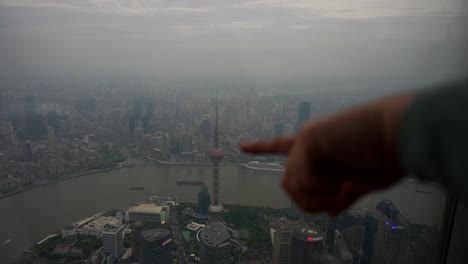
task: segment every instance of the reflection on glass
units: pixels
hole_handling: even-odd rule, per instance
[[[463,4],[455,0],[437,1],[383,0],[329,1],[198,1],[118,1],[0,0],[0,263],[250,263],[332,263],[356,264],[435,263],[439,250],[446,195],[438,186],[423,184],[409,178],[393,188],[365,197],[334,219],[322,214],[303,214],[288,198],[278,184],[285,168],[286,158],[274,156],[249,156],[239,151],[239,143],[293,134],[307,121],[389,93],[466,75],[466,15]]]

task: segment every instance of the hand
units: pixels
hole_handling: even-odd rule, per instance
[[[288,156],[286,170],[281,182],[282,186],[294,202],[306,212],[326,211],[331,215],[336,215],[366,193],[386,187],[398,181],[405,174],[399,163],[397,139],[400,119],[402,114],[414,97],[413,95],[404,95],[382,99],[375,102],[345,111],[329,117],[308,122],[298,134],[292,136],[276,138],[270,141],[241,144],[241,150],[253,154],[282,154]]]

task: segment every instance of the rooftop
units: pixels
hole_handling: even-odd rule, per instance
[[[161,206],[157,205],[154,203],[147,203],[145,204],[141,204],[134,206],[130,207],[128,210],[129,212],[140,213],[159,214],[164,211],[169,207],[165,206]]]
[[[142,232],[143,237],[146,241],[153,242],[151,241],[156,241],[163,238],[167,236],[170,236],[170,232],[168,230],[164,229],[150,229]]]
[[[117,225],[107,225],[105,229],[103,230],[106,232],[113,233],[117,232],[125,226]]]
[[[103,217],[100,217],[88,223],[81,228],[86,229],[104,229],[109,225],[118,225],[120,224],[120,220],[117,217],[113,216],[107,216]]]
[[[323,234],[316,230],[315,230],[308,226],[304,225],[296,229],[296,234],[300,236],[297,237],[299,237],[306,240],[310,242],[315,241],[319,241],[323,240]]]
[[[227,228],[225,224],[221,222],[215,222],[207,225],[202,230],[200,236],[201,240],[203,240],[207,245],[216,247],[221,245],[221,244],[226,242],[230,240],[230,235]]]

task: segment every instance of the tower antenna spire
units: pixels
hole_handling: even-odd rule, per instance
[[[214,137],[214,148],[217,149],[219,148],[219,137],[218,120],[218,89],[216,89],[215,106],[215,120]]]
[[[212,221],[221,221],[224,209],[220,202],[219,195],[219,188],[220,184],[219,173],[219,165],[222,161],[224,157],[224,153],[219,146],[219,140],[218,117],[218,90],[216,90],[215,107],[215,125],[213,134],[214,136],[214,147],[210,154],[210,158],[213,165],[213,199],[212,203],[209,208],[209,211],[212,216]]]

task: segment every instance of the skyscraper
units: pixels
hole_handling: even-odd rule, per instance
[[[342,228],[341,232],[343,237],[346,242],[351,253],[353,255],[354,263],[361,263],[363,252],[363,248],[365,229],[365,215],[362,210],[354,209],[350,209],[345,212],[342,216]]]
[[[410,263],[421,264],[434,264],[440,261],[437,256],[439,251],[439,245],[438,247],[439,242],[440,234],[436,226],[433,226],[421,231],[417,236],[414,242],[414,261]]]
[[[339,220],[338,217],[332,217],[328,216],[327,218],[326,229],[324,244],[325,248],[329,251],[332,251],[335,241],[335,230],[337,229]]]
[[[53,127],[48,127],[48,133],[47,131],[48,140],[48,144],[50,145],[54,145],[56,143],[56,139],[55,130]]]
[[[24,161],[28,162],[32,160],[32,146],[30,141],[25,142],[22,147],[23,157]]]
[[[141,232],[144,240],[144,246],[142,254],[142,264],[168,264],[172,263],[171,233],[165,229],[150,229]]]
[[[323,235],[319,232],[311,228],[304,223],[300,226],[292,233],[291,238],[290,259],[289,263],[292,264],[319,263],[321,257],[323,253]]]
[[[0,146],[6,146],[13,143],[14,141],[14,135],[12,123],[8,122],[0,121]]]
[[[408,246],[408,240],[410,225],[409,221],[401,215],[399,211],[390,200],[382,200],[376,207],[377,210],[375,214],[378,220],[378,227],[374,242],[373,249],[372,263],[392,264],[403,263],[407,256]]]
[[[198,202],[197,207],[199,215],[200,214],[206,214],[208,213],[208,209],[210,205],[210,195],[208,191],[208,189],[206,185],[203,185],[198,193]]]
[[[296,132],[300,130],[306,121],[310,119],[311,117],[311,104],[310,102],[302,101],[299,106],[298,117],[296,128]]]
[[[220,202],[219,195],[219,165],[224,158],[224,154],[223,150],[219,148],[219,141],[218,118],[218,99],[216,94],[215,107],[215,117],[214,140],[214,149],[210,153],[210,159],[213,165],[213,200],[211,205],[210,205],[208,210],[214,221],[221,220],[224,209]]]
[[[131,230],[132,228],[131,239],[131,244],[132,254],[131,258],[132,262],[130,263],[139,263],[141,262],[143,247],[144,249],[144,240],[142,232],[144,229],[144,223],[141,221],[137,221],[133,223],[132,222]]]
[[[372,260],[373,250],[374,244],[374,240],[378,227],[378,220],[374,212],[367,212],[365,218],[365,228],[363,242],[363,252],[362,256],[361,261],[362,264],[370,264]]]
[[[24,111],[26,115],[35,115],[37,110],[37,101],[35,96],[33,95],[26,95],[24,99],[25,99],[24,104]]]
[[[102,233],[103,237],[102,239],[103,241],[103,250],[105,253],[109,253],[114,259],[119,258],[123,250],[123,232],[125,228],[124,224],[120,226],[112,225],[108,225]]]
[[[364,240],[364,235],[365,227],[362,225],[355,225],[357,226],[353,226],[347,227],[342,229],[342,234],[343,238],[346,242],[351,253],[353,255],[354,263],[361,263],[363,242]]]
[[[288,209],[286,217],[290,220],[297,221],[299,221],[303,216],[302,212],[297,206],[294,202],[291,201],[291,204],[289,209]]]
[[[284,129],[284,124],[280,123],[276,123],[278,124],[275,124],[274,129],[274,137],[284,136],[283,135],[285,134]]]
[[[231,264],[231,259],[230,236],[229,232],[226,226],[223,222],[212,222],[205,226],[200,233],[199,238],[200,236],[200,264]]]
[[[47,126],[49,127],[53,127],[55,131],[58,131],[59,126],[58,121],[59,121],[58,117],[57,112],[53,111],[49,111],[51,112],[48,112],[46,118],[47,116]]]
[[[272,260],[273,264],[289,264],[290,255],[291,249],[291,240],[292,234],[297,228],[298,221],[292,220],[285,218],[279,218],[273,220],[270,224],[270,231],[272,238],[273,249]]]
[[[141,146],[141,139],[145,132],[144,133],[144,128],[140,127],[135,127],[133,133],[134,131],[134,141],[135,145],[140,146]]]
[[[342,264],[353,264],[353,256],[349,248],[340,231],[339,230],[335,230],[335,234],[334,251],[334,255],[337,256]]]

